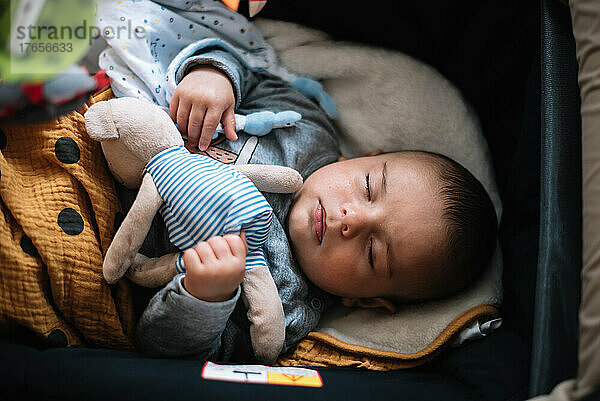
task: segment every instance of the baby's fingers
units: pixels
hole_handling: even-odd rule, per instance
[[[169,112],[171,119],[175,122],[177,122],[177,113],[179,101],[179,96],[175,93],[173,97],[169,106]]]
[[[217,258],[211,246],[205,241],[200,241],[194,248],[202,263],[205,264],[213,264]]]
[[[213,137],[222,115],[222,111],[214,108],[209,108],[205,114],[202,127],[202,131],[199,139],[198,148],[203,151],[207,149]]]
[[[226,235],[223,237],[228,243],[230,248],[233,255],[237,257],[246,256],[248,251],[248,248],[244,232],[242,231],[240,235],[230,234]]]
[[[231,250],[226,241],[223,237],[219,236],[211,237],[207,242],[211,247],[217,259],[223,259],[231,255]]]
[[[179,102],[176,114],[176,122],[180,131],[185,134],[187,134],[188,121],[191,108],[191,104],[184,102]]]
[[[229,139],[234,141],[238,139],[236,132],[235,117],[234,112],[234,108],[235,107],[231,106],[225,110],[221,119],[224,131],[225,136]]]
[[[196,251],[192,248],[185,250],[183,256],[183,261],[188,270],[190,266],[197,266],[202,264],[202,263],[199,256]]]
[[[206,110],[201,106],[193,106],[189,117],[189,121],[187,126],[187,130],[188,144],[192,147],[196,147],[198,144],[201,129],[205,116]]]

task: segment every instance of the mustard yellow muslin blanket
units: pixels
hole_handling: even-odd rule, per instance
[[[127,281],[123,280],[111,288],[104,280],[102,274],[103,255],[107,249],[122,216],[114,184],[99,144],[87,137],[83,113],[88,109],[87,105],[80,110],[42,124],[0,125],[0,320],[4,323],[17,323],[28,328],[53,345],[102,347],[126,350],[133,350],[134,316],[130,289]],[[106,91],[92,99],[91,103],[112,97],[112,92]]]

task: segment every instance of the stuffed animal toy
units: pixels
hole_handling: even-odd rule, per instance
[[[124,97],[96,103],[85,114],[87,132],[94,139],[100,142],[108,165],[115,178],[127,187],[139,189],[136,199],[117,232],[105,256],[103,267],[104,276],[107,282],[114,283],[126,273],[131,280],[143,286],[164,286],[179,272],[186,271],[181,253],[170,254],[159,258],[148,258],[138,253],[157,211],[161,211],[169,232],[170,241],[183,251],[213,236],[244,231],[248,248],[245,275],[242,284],[242,298],[247,306],[252,344],[256,357],[266,363],[273,363],[283,347],[285,335],[284,313],[277,289],[271,276],[261,246],[267,237],[273,211],[258,188],[270,192],[294,192],[302,186],[302,178],[298,172],[287,167],[258,165],[239,165],[234,168],[203,155],[190,153],[184,146],[182,136],[168,115],[156,105],[139,99]],[[261,113],[236,118],[247,128],[254,124],[257,133],[265,133],[268,127],[293,125],[300,116],[295,112]]]

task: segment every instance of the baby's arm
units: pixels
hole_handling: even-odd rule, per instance
[[[221,345],[221,335],[241,293],[240,283],[244,275],[247,247],[243,236],[227,235],[223,237],[215,237],[200,243],[194,248],[187,250],[184,254],[187,275],[179,274],[164,288],[153,297],[138,324],[138,337],[143,350],[149,354],[171,357],[192,357],[205,360],[217,354]]]
[[[221,336],[241,294],[240,285],[232,298],[223,302],[208,302],[200,300],[190,295],[183,287],[183,274],[179,274],[152,298],[145,310],[138,324],[137,334],[141,348],[144,352],[154,356],[169,357],[187,357],[205,360],[216,356],[221,347]]]

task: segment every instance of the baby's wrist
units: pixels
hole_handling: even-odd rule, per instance
[[[192,86],[195,86],[199,83],[203,84],[199,88],[210,86],[220,91],[230,92],[235,102],[235,96],[234,85],[230,77],[222,70],[210,64],[195,64],[187,69],[185,74],[180,84],[186,81],[192,82]]]
[[[210,64],[203,64],[195,63],[188,66],[188,67],[185,71],[185,75],[202,70],[216,71],[224,75],[225,75],[220,69]]]
[[[178,281],[178,283],[179,291],[178,289],[179,294],[189,298],[195,299],[204,302],[211,303],[215,303],[218,301],[212,301],[199,298],[193,295],[185,288],[184,283],[184,275],[181,275],[181,276]],[[219,302],[227,302],[235,299],[240,289],[238,285],[238,287],[229,298]]]
[[[180,285],[183,293],[188,296],[192,297],[205,302],[224,302],[232,299],[236,295],[237,289],[230,291],[216,291],[211,294],[207,294],[194,288],[195,287],[188,282],[186,286],[186,276],[184,275],[180,281]]]
[[[191,64],[186,70],[184,76],[187,76],[193,74],[213,73],[217,73],[226,78],[231,84],[231,81],[229,77],[224,71],[217,67],[213,65],[209,64]]]

